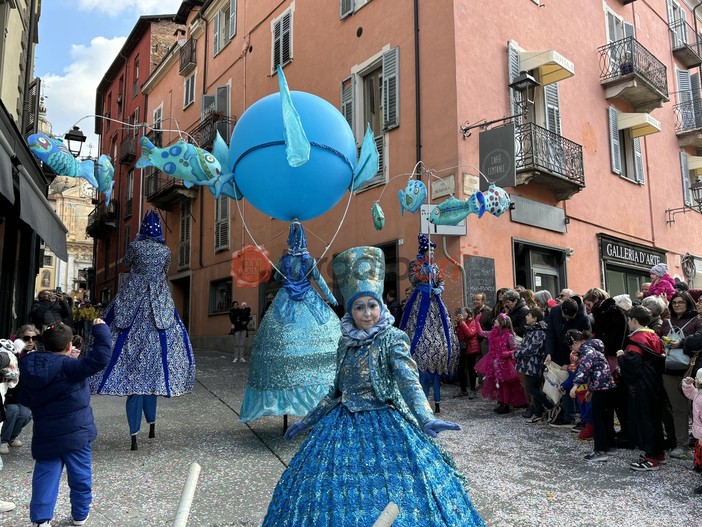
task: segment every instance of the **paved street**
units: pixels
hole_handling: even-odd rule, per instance
[[[148,440],[142,430],[138,452],[130,452],[123,398],[101,396],[92,398],[99,434],[93,454],[94,504],[88,525],[95,527],[171,526],[190,462],[197,461],[202,467],[188,526],[199,527],[260,526],[275,484],[300,442],[282,442],[282,418],[263,418],[249,427],[239,423],[238,414],[249,364],[232,364],[230,354],[197,349],[197,383],[192,395],[172,400],[160,399],[156,439]],[[493,403],[478,400],[452,399],[458,387],[444,386],[441,418],[461,423],[463,431],[439,436],[470,480],[472,499],[490,527],[525,526],[693,526],[702,525],[702,497],[692,495],[692,488],[702,483],[702,477],[691,471],[691,461],[670,460],[658,473],[636,473],[628,469],[628,462],[639,456],[637,451],[618,451],[607,464],[587,464],[581,457],[592,449],[592,444],[579,442],[569,430],[529,424],[516,414],[499,416],[492,412]],[[21,435],[26,445],[2,457],[6,466],[0,474],[0,498],[17,502],[17,510],[0,515],[1,527],[27,527],[32,463],[29,447],[31,427]],[[70,526],[68,489],[64,477],[53,526]]]

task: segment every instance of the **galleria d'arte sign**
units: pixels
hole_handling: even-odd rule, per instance
[[[601,239],[601,254],[604,259],[618,261],[649,268],[661,262],[663,256],[659,253],[650,251],[643,247],[623,242],[607,239]]]

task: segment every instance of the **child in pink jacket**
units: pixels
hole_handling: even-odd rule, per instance
[[[692,433],[696,440],[694,451],[694,468],[698,471],[702,470],[702,368],[697,373],[695,379],[688,377],[684,378],[682,382],[682,389],[685,396],[689,399],[693,401],[692,407],[693,423]],[[702,494],[702,485],[694,489],[694,494]]]

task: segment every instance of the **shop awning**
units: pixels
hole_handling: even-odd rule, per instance
[[[4,148],[0,148],[0,194],[8,200],[13,205],[15,200],[14,198],[12,162],[9,154],[5,150]]]
[[[697,175],[701,175],[700,172],[702,168],[702,156],[688,156],[688,171],[695,171]]]
[[[655,133],[660,132],[661,128],[659,121],[652,117],[647,113],[619,113],[617,119],[619,130],[629,129],[632,138],[636,138]]]
[[[67,230],[47,199],[33,181],[24,167],[19,165],[20,175],[20,218],[34,229],[56,256],[64,262],[68,261],[66,238]]]
[[[551,84],[570,77],[574,75],[575,69],[574,63],[563,56],[555,50],[546,50],[544,51],[521,51],[519,55],[521,71],[527,71],[538,70],[537,80],[543,85]]]

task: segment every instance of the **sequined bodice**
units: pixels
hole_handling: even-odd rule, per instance
[[[367,345],[359,347],[350,347],[346,353],[338,372],[338,387],[342,394],[341,403],[353,412],[383,409],[388,405],[377,399],[371,380],[369,356],[370,347]]]

